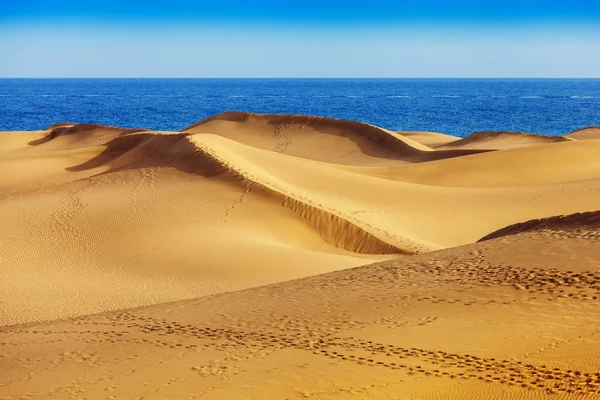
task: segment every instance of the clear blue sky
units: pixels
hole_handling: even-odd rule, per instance
[[[304,0],[300,2],[265,0],[246,1],[218,0],[213,2],[185,0],[156,1],[152,0],[0,0],[0,77],[600,77],[600,0],[506,0],[500,1],[468,0],[368,0],[360,1]]]

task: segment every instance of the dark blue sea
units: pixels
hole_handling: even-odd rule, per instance
[[[159,130],[179,130],[203,118],[228,110],[235,110],[266,113],[299,113],[362,121],[394,130],[426,130],[465,136],[474,131],[487,130],[521,131],[551,135],[561,135],[582,127],[600,124],[600,80],[522,79],[0,79],[0,130],[38,130],[57,122],[92,123]]]

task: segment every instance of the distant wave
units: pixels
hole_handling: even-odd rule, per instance
[[[185,97],[186,95],[179,94],[175,95],[166,95],[150,94],[146,94],[142,96],[145,97],[159,97],[170,98],[181,97]],[[198,95],[197,95],[194,97],[203,97]]]
[[[599,99],[600,97],[600,96],[570,96],[571,99]]]
[[[33,98],[40,97],[115,97],[119,95],[113,94],[35,94],[33,95],[0,95],[0,96],[7,97],[35,97]]]
[[[543,98],[543,96],[521,96],[522,99],[538,99]]]
[[[231,95],[228,97],[233,98],[244,98],[248,96],[244,95]]]
[[[37,95],[0,95],[0,97],[144,97],[167,98],[185,97],[190,96],[182,94],[172,95],[150,94],[137,94],[122,96],[124,95],[112,94],[39,94]],[[193,95],[193,97],[203,97],[205,96],[199,95]],[[232,97],[247,97],[245,96],[229,96]]]
[[[432,98],[459,98],[462,96],[454,95],[433,95]]]

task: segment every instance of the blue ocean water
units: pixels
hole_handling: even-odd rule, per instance
[[[362,121],[394,130],[426,130],[465,136],[474,131],[487,130],[523,131],[551,135],[561,135],[582,127],[600,124],[600,79],[313,79],[0,79],[0,130],[31,130],[42,129],[56,122],[94,123],[127,127],[138,127],[159,130],[179,130],[203,118],[228,110],[235,110],[266,113],[299,113]]]

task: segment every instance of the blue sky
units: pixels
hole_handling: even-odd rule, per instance
[[[266,0],[247,1],[225,0],[208,2],[185,0],[155,1],[117,0],[0,0],[0,77],[600,77],[600,0],[506,0],[502,1],[446,0],[393,1],[387,0],[346,1],[308,0],[293,2]]]
[[[36,20],[82,18],[90,20],[145,21],[171,20],[176,21],[228,20],[247,21],[293,21],[302,23],[319,22],[374,22],[378,21],[403,22],[416,20],[425,21],[454,21],[478,19],[501,21],[523,21],[542,20],[559,21],[568,20],[579,21],[584,19],[592,20],[600,18],[600,3],[596,0],[494,0],[379,0],[359,1],[305,0],[298,2],[271,0],[226,0],[212,1],[190,0],[86,0],[2,0],[3,18],[27,21]]]

